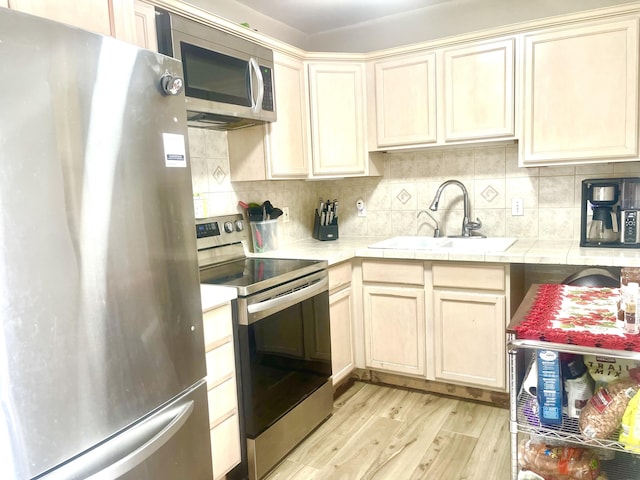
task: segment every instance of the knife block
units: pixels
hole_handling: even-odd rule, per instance
[[[327,225],[321,225],[321,218],[317,209],[316,208],[314,217],[313,238],[322,241],[335,240],[339,238],[338,229],[338,218],[336,217],[333,219],[331,224]]]

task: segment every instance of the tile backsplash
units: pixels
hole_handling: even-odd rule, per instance
[[[340,200],[340,236],[359,236],[432,235],[436,223],[421,210],[427,210],[439,185],[445,180],[456,179],[464,184],[469,194],[472,220],[478,218],[482,221],[481,233],[492,236],[506,236],[548,239],[578,239],[580,228],[580,198],[581,181],[586,178],[640,175],[640,162],[609,163],[588,165],[524,168],[517,167],[517,144],[441,148],[412,152],[385,154],[383,177],[340,179],[313,181],[296,180],[243,182],[230,182],[226,132],[189,128],[189,140],[194,192],[206,200],[208,215],[219,215],[240,212],[239,201],[263,203],[267,198],[276,207],[289,207],[291,222],[279,222],[279,245],[310,237],[313,223],[313,212],[319,198]],[[443,191],[438,212],[429,212],[437,220],[444,235],[460,234],[462,221],[462,192],[456,185],[450,185]],[[522,199],[524,216],[512,216],[512,202],[514,198]],[[358,199],[365,200],[367,217],[358,217],[355,204]]]

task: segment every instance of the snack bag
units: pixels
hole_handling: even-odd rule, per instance
[[[625,445],[625,449],[638,453],[640,453],[640,392],[637,392],[629,402],[622,418],[621,424],[622,428],[619,438],[619,441]]]
[[[583,355],[583,361],[587,368],[590,375],[595,382],[594,391],[614,381],[629,377],[629,369],[640,366],[640,362],[630,360],[592,355]]]
[[[629,369],[629,377],[614,381],[596,391],[581,411],[579,419],[579,427],[584,436],[596,439],[608,439],[620,425],[625,411],[631,399],[640,389],[640,368]]]
[[[600,474],[600,462],[596,454],[586,448],[563,446],[552,446],[545,443],[538,443],[531,440],[524,440],[519,443],[518,454],[518,462],[521,468],[535,473],[547,479],[562,480],[596,480]]]

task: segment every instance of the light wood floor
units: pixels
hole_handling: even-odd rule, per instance
[[[333,415],[294,450],[267,476],[265,480],[366,480],[409,480],[418,479],[441,480],[506,480],[510,479],[509,411],[501,408],[414,391],[357,382],[334,402]]]

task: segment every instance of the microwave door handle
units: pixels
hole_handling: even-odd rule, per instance
[[[251,94],[252,108],[253,112],[258,113],[261,111],[264,94],[264,80],[257,60],[252,57],[249,61],[249,67],[251,74],[252,79],[254,73],[257,80],[258,88],[257,96],[254,103],[254,93],[253,82],[251,82]]]

